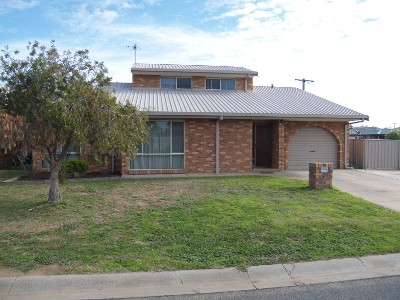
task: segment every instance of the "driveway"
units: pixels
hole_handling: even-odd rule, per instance
[[[333,185],[343,191],[362,198],[366,200],[377,204],[400,212],[400,171],[362,170],[341,169],[333,171]],[[295,171],[288,170],[283,172],[274,174],[275,176],[308,180],[308,171]]]

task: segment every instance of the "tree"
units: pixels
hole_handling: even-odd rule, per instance
[[[8,46],[3,50],[0,57],[0,140],[9,150],[14,147],[29,148],[38,152],[50,163],[50,187],[47,201],[53,203],[60,199],[59,184],[59,171],[70,147],[79,146],[98,161],[108,156],[124,153],[132,159],[136,154],[138,144],[146,141],[148,133],[147,117],[131,104],[127,103],[118,103],[112,93],[110,86],[111,78],[107,76],[107,70],[103,63],[89,60],[88,50],[81,50],[74,53],[68,51],[60,52],[52,41],[50,47],[42,46],[36,41],[27,45],[28,55],[22,59],[18,59],[19,51],[9,51]]]
[[[392,130],[387,134],[385,136],[386,139],[395,140],[400,140],[400,130],[396,129],[395,129],[393,130]]]

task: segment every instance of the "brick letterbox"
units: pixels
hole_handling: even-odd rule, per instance
[[[332,177],[333,167],[332,163],[309,163],[309,184],[310,188],[315,189],[324,189],[331,188],[332,186]]]

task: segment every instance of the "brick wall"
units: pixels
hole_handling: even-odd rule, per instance
[[[310,163],[309,166],[309,187],[313,189],[319,189],[317,190],[332,188],[332,178],[333,164],[331,163]]]
[[[160,75],[132,75],[132,84],[134,87],[149,88],[160,88]],[[235,81],[236,90],[245,90],[245,82],[247,79],[247,90],[252,92],[253,88],[253,77],[247,78],[236,78]],[[206,83],[206,77],[200,76],[192,76],[192,89],[206,89],[205,81]]]
[[[252,172],[253,125],[253,121],[249,120],[224,120],[220,122],[220,173],[233,173]]]
[[[308,127],[319,127],[325,129],[331,133],[335,138],[338,144],[338,168],[345,168],[345,145],[344,140],[347,133],[345,128],[346,122],[316,122],[285,122],[284,130],[280,133],[280,137],[282,137],[282,133],[284,135],[283,156],[284,169],[286,169],[288,165],[288,144],[290,139],[298,132],[303,128]]]
[[[97,163],[91,160],[87,155],[83,154],[82,154],[80,158],[80,159],[88,161],[89,165],[89,168],[88,173],[92,172],[101,173],[107,174],[112,172],[112,161],[111,156],[106,162],[102,163]],[[32,153],[32,170],[35,172],[46,172],[50,170],[42,167],[42,161],[43,159],[39,152],[33,150]]]
[[[286,169],[285,168],[285,128],[283,123],[281,122],[276,121],[273,125],[273,139],[274,141],[272,149],[272,168],[282,170]]]
[[[160,76],[158,75],[133,75],[132,78],[132,84],[134,87],[151,88],[160,88]]]
[[[185,169],[187,173],[215,173],[216,167],[216,157],[215,153],[216,145],[216,120],[198,119],[193,119],[185,121]]]
[[[216,173],[216,120],[204,119],[191,119],[185,121],[185,170],[126,170],[130,174],[166,174],[189,173]],[[219,122],[220,124],[220,173],[240,173],[252,171],[252,126],[253,122],[250,120],[223,120]]]
[[[12,158],[10,154],[5,154],[3,149],[0,149],[0,169],[7,169],[11,166],[11,162]]]
[[[204,89],[206,88],[205,81],[206,83],[205,77],[195,76],[193,76],[192,79],[192,89]]]
[[[245,90],[245,85],[247,79],[247,89],[248,91],[252,91],[253,89],[253,78],[251,77],[247,78],[236,78],[236,83],[235,81],[236,89],[237,90]]]

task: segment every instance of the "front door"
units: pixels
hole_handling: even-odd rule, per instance
[[[272,168],[272,134],[273,133],[272,129],[273,125],[266,125],[264,124],[260,125],[256,124],[254,129],[255,133],[254,138],[254,146],[255,166],[259,167]]]

